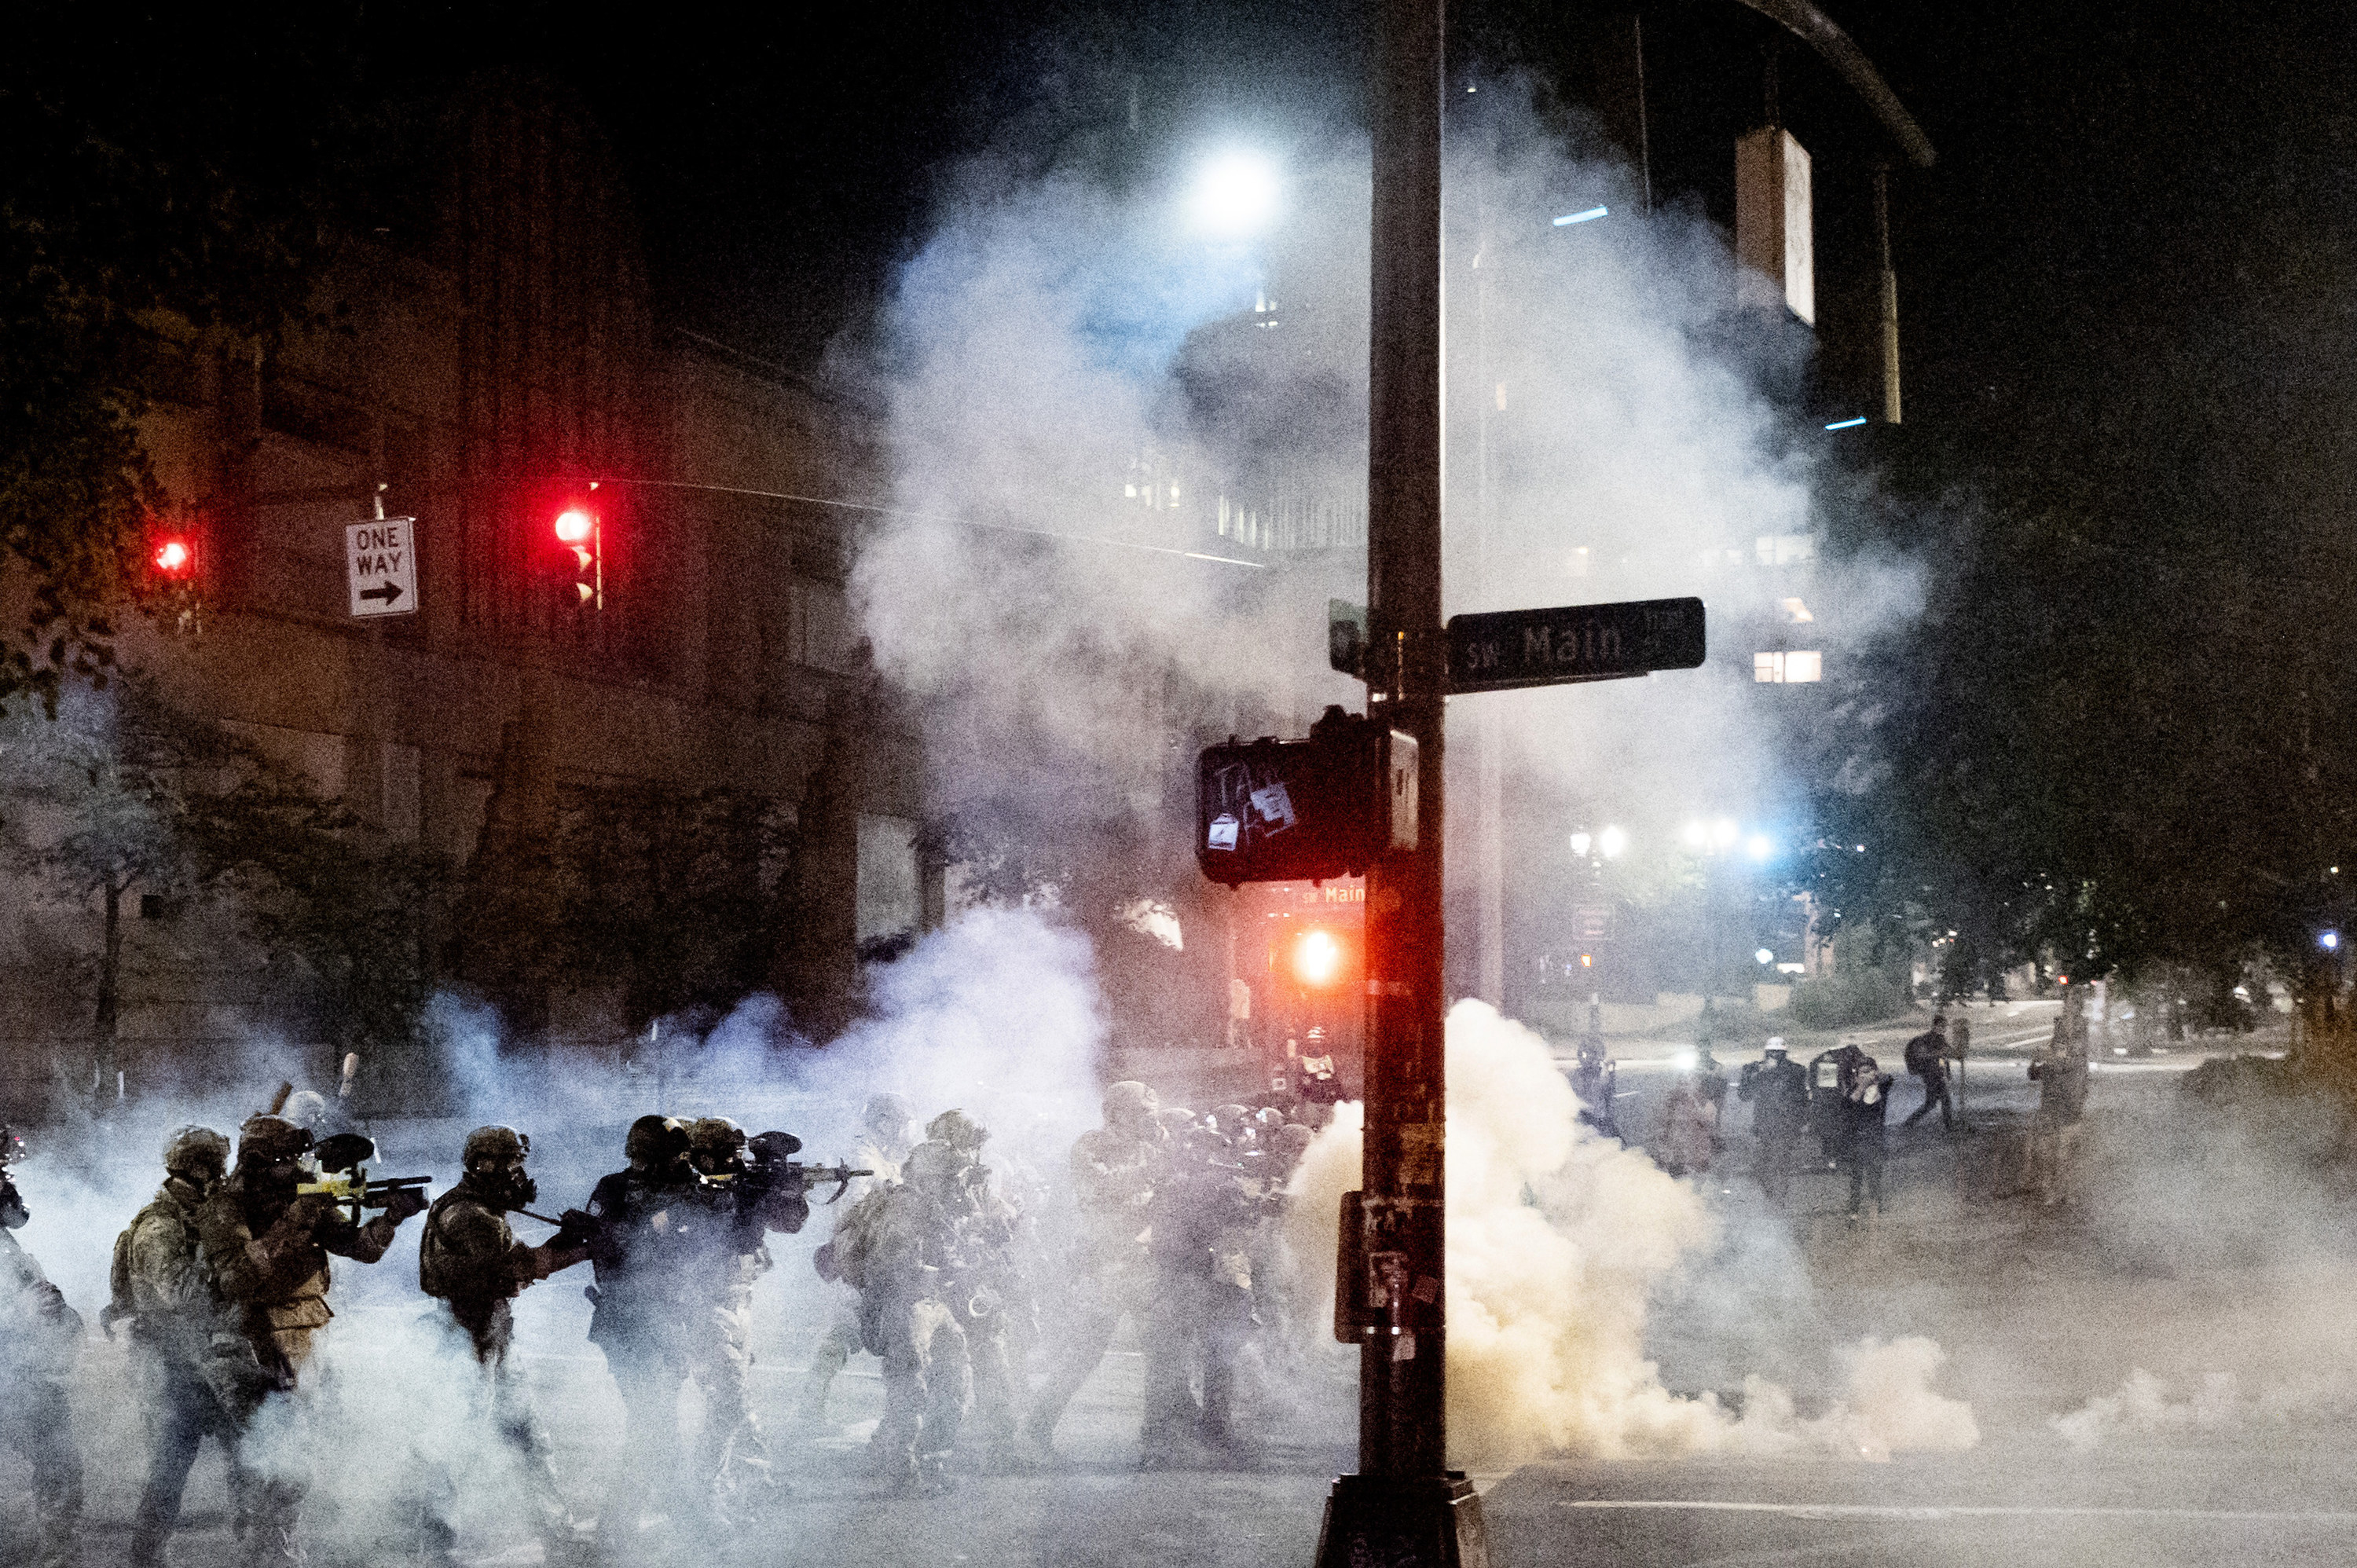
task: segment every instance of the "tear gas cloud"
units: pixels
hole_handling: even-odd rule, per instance
[[[1294,724],[1360,690],[1323,667],[1324,599],[1363,596],[1363,550],[1324,550],[1260,572],[1119,546],[1263,557],[1211,520],[1284,494],[1302,542],[1333,538],[1332,517],[1364,518],[1369,161],[1360,140],[1303,137],[1286,151],[1278,211],[1251,241],[1203,234],[1172,182],[1115,192],[1076,168],[1033,172],[1014,157],[977,156],[954,179],[887,314],[884,381],[894,502],[914,515],[881,521],[860,547],[853,591],[879,667],[924,703],[934,800],[950,810],[1050,783],[1079,811],[1138,804],[1141,781],[1160,779],[1168,736],[1268,717]],[[1501,120],[1448,152],[1450,612],[1593,598],[1704,594],[1723,650],[1730,631],[1794,591],[1755,563],[1803,540],[1861,492],[1780,421],[1762,387],[1803,349],[1768,321],[1731,330],[1735,281],[1724,234],[1680,209],[1633,217],[1627,172],[1591,148],[1548,135],[1510,90],[1490,91]],[[1771,795],[1777,736],[1744,660],[1656,681],[1491,696],[1521,783],[1669,812]],[[1807,585],[1836,650],[1914,613],[1917,575],[1904,559],[1820,561]],[[1558,231],[1550,216],[1592,197],[1613,203],[1613,220]],[[1487,479],[1478,475],[1474,405],[1489,418]],[[1009,526],[1113,544],[1023,541]]]
[[[1459,1460],[1491,1466],[1566,1452],[1609,1458],[1706,1453],[1829,1453],[1887,1460],[1897,1452],[1967,1450],[1980,1435],[1970,1407],[1932,1388],[1945,1356],[1930,1338],[1867,1339],[1842,1353],[1837,1393],[1822,1413],[1802,1418],[1793,1393],[1756,1375],[1747,1377],[1739,1412],[1709,1393],[1684,1397],[1666,1390],[1648,1348],[1647,1318],[1653,1294],[1713,1238],[1717,1221],[1695,1186],[1663,1173],[1650,1158],[1577,1122],[1575,1096],[1544,1039],[1479,1002],[1458,1003],[1448,1021],[1448,1346],[1450,1434]],[[1292,1242],[1301,1256],[1331,1257],[1340,1194],[1358,1186],[1361,1126],[1353,1106],[1313,1144],[1293,1187]],[[1323,1302],[1304,1302],[1330,1321],[1330,1286]]]

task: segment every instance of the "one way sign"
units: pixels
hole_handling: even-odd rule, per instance
[[[416,608],[416,574],[414,518],[405,517],[373,521],[347,526],[347,560],[350,615],[358,618],[414,613]]]

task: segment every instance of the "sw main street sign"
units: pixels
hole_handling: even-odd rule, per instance
[[[379,519],[346,526],[350,614],[357,618],[414,613],[416,608],[416,572],[414,518]]]
[[[1698,596],[1455,616],[1447,623],[1449,692],[1456,694],[1638,676],[1655,671],[1697,668],[1706,660],[1705,607]]]

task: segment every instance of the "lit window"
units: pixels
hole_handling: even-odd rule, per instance
[[[1813,622],[1813,617],[1800,597],[1786,597],[1781,601],[1781,607],[1785,618],[1790,622],[1797,624]]]
[[[1135,499],[1136,495],[1136,488],[1134,482],[1125,484],[1125,499]]]
[[[1757,652],[1754,657],[1754,677],[1757,683],[1792,683],[1822,682],[1822,653],[1818,650],[1786,652]]]

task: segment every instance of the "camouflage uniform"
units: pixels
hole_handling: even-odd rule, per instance
[[[309,1144],[308,1134],[276,1117],[256,1116],[241,1128],[238,1171],[210,1194],[198,1210],[197,1222],[202,1251],[236,1338],[217,1348],[208,1370],[242,1434],[273,1400],[294,1392],[319,1331],[334,1316],[328,1304],[331,1255],[373,1264],[389,1250],[401,1219],[416,1210],[405,1197],[385,1213],[357,1225],[323,1195],[296,1196],[291,1163]],[[293,1476],[253,1477],[239,1496],[245,1559],[250,1564],[301,1561],[294,1535],[305,1487]]]
[[[221,1325],[221,1307],[199,1240],[198,1215],[208,1191],[225,1176],[229,1141],[208,1129],[189,1127],[172,1133],[166,1149],[167,1178],[152,1201],[136,1215],[116,1243],[112,1316],[130,1316],[132,1359],[145,1392],[147,1410],[147,1470],[128,1552],[132,1568],[162,1564],[165,1543],[177,1523],[188,1475],[207,1435],[221,1444],[228,1464],[232,1493],[241,1493],[246,1481],[237,1444],[238,1428],[208,1377],[215,1334]]]
[[[420,1239],[420,1282],[423,1291],[444,1301],[452,1328],[463,1333],[485,1380],[485,1402],[491,1423],[512,1455],[543,1536],[563,1535],[570,1517],[552,1465],[549,1441],[536,1419],[528,1387],[508,1359],[512,1339],[512,1300],[522,1289],[586,1257],[586,1249],[565,1248],[559,1240],[536,1248],[517,1241],[508,1218],[512,1207],[528,1206],[537,1195],[522,1171],[529,1142],[507,1127],[486,1127],[469,1135],[462,1157],[462,1180],[433,1202]],[[446,1552],[456,1535],[445,1523],[427,1531]]]
[[[863,1115],[866,1133],[848,1162],[852,1167],[874,1172],[863,1192],[879,1190],[899,1179],[900,1166],[913,1144],[909,1134],[914,1120],[898,1095],[881,1094],[870,1098]],[[799,1410],[800,1420],[814,1424],[823,1421],[831,1386],[854,1352],[863,1348],[859,1315],[856,1302],[840,1312],[814,1352]],[[832,1240],[814,1261],[823,1279],[839,1280]]]
[[[1149,1248],[1155,1269],[1154,1303],[1145,1321],[1146,1381],[1141,1435],[1141,1463],[1151,1468],[1179,1462],[1190,1437],[1213,1449],[1234,1451],[1242,1446],[1232,1421],[1236,1362],[1250,1330],[1253,1315],[1251,1250],[1256,1210],[1249,1197],[1245,1174],[1228,1168],[1226,1145],[1210,1129],[1198,1129],[1181,1145],[1148,1206]]]
[[[1153,1273],[1146,1245],[1146,1212],[1165,1163],[1165,1146],[1153,1091],[1141,1082],[1126,1081],[1109,1086],[1104,1100],[1104,1127],[1082,1135],[1073,1147],[1071,1163],[1080,1219],[1066,1275],[1065,1311],[1058,1348],[1024,1420],[1024,1437],[1036,1448],[1046,1452],[1066,1405],[1102,1361],[1124,1316],[1143,1323],[1153,1299]]]
[[[861,1325],[865,1346],[884,1360],[886,1411],[874,1437],[873,1451],[880,1475],[889,1487],[939,1489],[947,1486],[946,1466],[971,1404],[973,1382],[967,1332],[971,1291],[955,1217],[939,1195],[958,1178],[955,1157],[944,1145],[926,1142],[912,1151],[901,1182],[865,1196],[840,1226],[835,1245],[841,1275],[861,1292]]]
[[[769,1230],[797,1233],[808,1219],[808,1203],[798,1183],[762,1187],[743,1155],[748,1141],[742,1129],[727,1118],[705,1118],[689,1129],[696,1170],[712,1184],[705,1195],[715,1212],[689,1281],[691,1305],[683,1326],[688,1370],[704,1391],[705,1409],[695,1473],[723,1506],[748,1487],[768,1487],[775,1485],[766,1439],[750,1402],[752,1297],[756,1282],[775,1265],[764,1238]],[[780,1141],[787,1155],[799,1152],[800,1142],[787,1134],[763,1134]]]
[[[37,1534],[36,1561],[42,1568],[66,1568],[76,1561],[75,1541],[83,1502],[82,1464],[74,1442],[65,1387],[83,1333],[82,1321],[10,1232],[25,1219],[12,1186],[0,1177],[9,1224],[0,1230],[0,1443],[15,1449],[31,1467]]]

